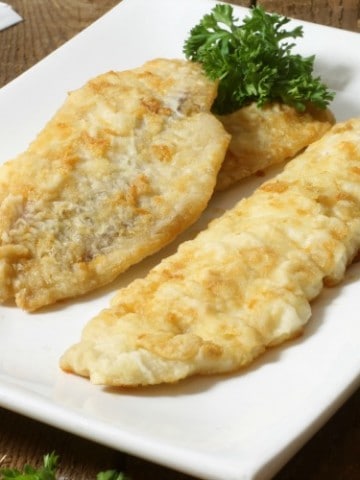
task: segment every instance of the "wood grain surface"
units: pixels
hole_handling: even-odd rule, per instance
[[[0,87],[4,85],[20,74],[67,41],[117,4],[120,0],[6,0],[21,16],[24,21],[1,32],[0,33]]]
[[[60,455],[59,480],[95,480],[97,472],[112,468],[126,472],[134,480],[191,480],[191,477],[83,439],[4,409],[0,409],[0,466],[10,466],[20,468],[26,463],[39,465],[43,455],[54,450]],[[118,0],[7,0],[25,21],[0,33],[0,88],[68,40],[118,3]],[[359,389],[331,419],[274,478],[274,480],[360,480],[360,391]],[[279,0],[247,1],[235,0],[231,2],[243,6],[262,5],[265,9],[293,17],[360,32],[360,0]]]
[[[360,4],[359,0],[262,0],[257,2],[258,5],[262,5],[266,10],[274,12],[280,12],[288,16],[308,21],[319,23],[326,25],[350,30],[360,32]]]

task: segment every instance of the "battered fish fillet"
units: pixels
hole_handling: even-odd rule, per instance
[[[346,266],[350,263],[360,247],[360,118],[334,126],[325,136],[288,164],[284,172],[262,185],[255,193],[215,220],[193,240],[183,243],[175,254],[165,259],[143,279],[138,279],[117,293],[110,308],[103,311],[85,326],[80,343],[70,348],[61,359],[61,367],[67,371],[90,377],[91,381],[98,384],[129,386],[174,382],[190,375],[233,371],[249,363],[268,347],[278,344],[301,333],[311,314],[310,302],[321,292],[323,285],[333,285],[342,280]]]
[[[215,186],[216,178],[229,142],[229,136],[219,121],[209,112],[218,87],[205,77],[200,66],[189,61],[158,59],[132,71],[106,73],[92,80],[79,90],[73,92],[25,153],[0,168],[0,303],[15,298],[17,306],[30,311],[64,298],[79,295],[110,282],[128,267],[161,248],[197,219],[206,206]]]
[[[248,106],[242,108],[231,114],[218,117],[232,137],[226,156],[218,176],[216,190],[223,190],[245,177],[249,176],[270,166],[290,159],[310,144],[319,139],[334,124],[335,120],[330,110],[317,109],[309,106],[305,112],[299,112],[293,107],[279,103],[270,103],[261,108],[253,103]]]

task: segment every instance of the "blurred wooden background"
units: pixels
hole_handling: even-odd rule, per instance
[[[360,30],[360,0],[260,0],[256,2],[251,2],[262,6],[267,10],[280,12],[290,17],[293,17],[308,21],[359,32]],[[232,3],[244,4],[246,2],[229,2]]]

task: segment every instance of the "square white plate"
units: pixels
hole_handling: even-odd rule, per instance
[[[359,340],[360,336],[358,280],[360,276],[360,264],[351,267],[341,287],[326,291],[313,305],[313,317],[303,337],[266,353],[249,368],[233,375],[190,379],[172,386],[162,386],[136,390],[117,391],[94,386],[84,379],[65,374],[58,369],[58,359],[65,349],[79,338],[82,327],[92,316],[105,307],[116,289],[143,274],[162,257],[174,251],[177,243],[188,237],[189,232],[168,248],[131,269],[114,284],[74,301],[65,302],[37,313],[27,314],[14,307],[0,306],[0,405],[63,429],[118,449],[208,480],[269,479],[332,414],[359,384],[360,360]],[[68,43],[0,90],[0,162],[4,162],[23,150],[63,101],[67,91],[79,87],[91,77],[108,70],[135,67],[154,57],[182,57],[182,45],[190,30],[215,4],[212,0],[126,0]],[[338,93],[331,107],[339,120],[360,115],[360,36],[350,32],[294,21],[304,26],[304,38],[298,41],[298,50],[305,55],[316,54],[316,68],[326,83]],[[228,192],[215,196],[193,231],[252,191],[260,179],[251,179]],[[234,7],[240,19],[248,10]]]

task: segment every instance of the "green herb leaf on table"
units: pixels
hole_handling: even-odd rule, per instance
[[[22,471],[12,468],[0,468],[0,480],[56,480],[56,473],[59,462],[59,457],[53,452],[43,457],[43,465],[38,469],[35,468],[29,465],[25,465]],[[96,480],[131,480],[125,474],[114,470],[108,470],[97,474]]]
[[[219,80],[218,95],[213,106],[213,112],[219,114],[230,113],[252,102],[256,102],[260,106],[272,101],[280,101],[294,107],[299,111],[304,111],[309,103],[324,109],[335,96],[319,78],[313,75],[315,56],[304,57],[293,53],[294,40],[303,36],[303,26],[298,26],[289,31],[284,28],[290,21],[287,17],[268,13],[261,7],[254,7],[241,25],[235,16],[232,5],[218,4],[190,31],[188,39],[184,43],[183,51],[187,59],[201,63],[207,76],[213,80]]]
[[[16,469],[6,468],[0,469],[0,480],[56,480],[56,476],[55,476],[59,458],[53,451],[52,453],[48,454],[43,457],[43,466],[38,469],[36,469],[29,465],[25,465],[22,472]]]
[[[120,473],[114,470],[107,470],[109,471],[101,472],[97,475],[97,476],[96,480],[130,480],[124,473],[120,472]]]

